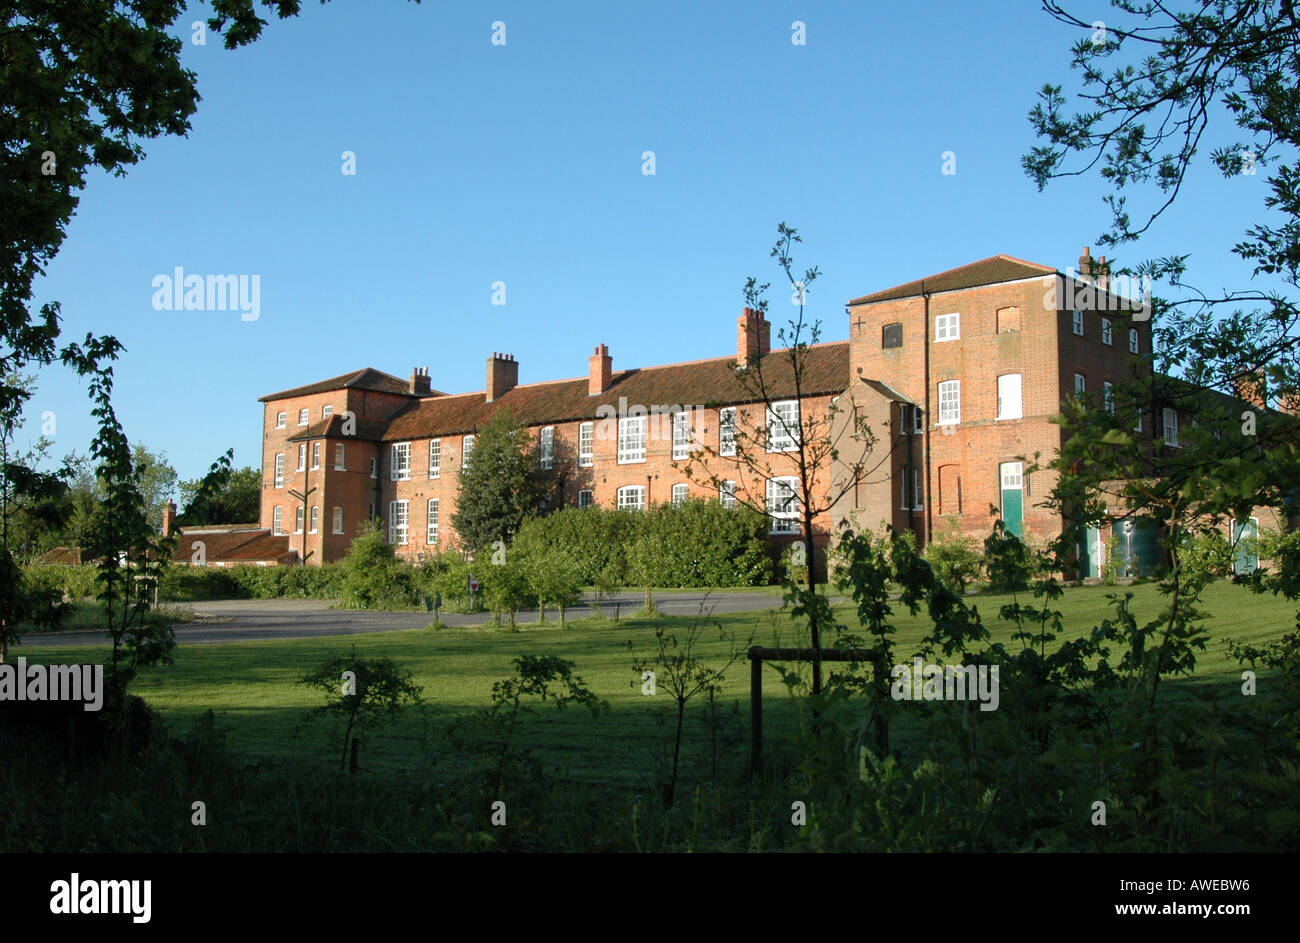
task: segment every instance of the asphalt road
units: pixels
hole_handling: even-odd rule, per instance
[[[184,604],[198,616],[195,622],[175,624],[175,633],[178,644],[211,644],[278,639],[291,639],[423,628],[432,621],[432,615],[424,612],[355,611],[331,608],[331,601],[302,599],[208,601]],[[655,593],[656,608],[669,615],[689,615],[704,612],[728,613],[767,610],[782,607],[781,597],[759,592],[704,593],[697,591]],[[80,630],[26,635],[25,641],[32,647],[87,646],[105,642],[105,634]],[[604,603],[605,617],[628,616],[643,604],[643,592],[625,592],[612,597]],[[455,627],[482,626],[490,619],[487,613],[466,615],[443,612],[443,623]],[[590,600],[566,611],[573,619],[590,616]],[[537,621],[537,610],[526,610],[516,616],[521,624]],[[558,620],[558,612],[547,610],[547,621]]]

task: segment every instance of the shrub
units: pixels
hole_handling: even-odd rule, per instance
[[[356,609],[387,608],[407,608],[419,603],[414,567],[396,559],[393,547],[386,542],[378,526],[372,523],[365,528],[353,542],[341,564],[342,572],[340,602],[343,607]]]
[[[1187,536],[1179,552],[1179,563],[1189,572],[1205,577],[1226,577],[1233,573],[1234,549],[1224,534],[1217,530],[1207,530]]]
[[[983,572],[983,558],[973,538],[961,531],[959,520],[955,517],[950,517],[947,529],[934,537],[923,553],[924,559],[929,563],[942,583],[959,592],[964,592],[967,585],[980,578]]]
[[[23,571],[24,583],[35,591],[42,592],[60,592],[66,594],[73,601],[95,596],[97,569],[94,565],[87,564],[80,566],[37,565],[25,567]]]

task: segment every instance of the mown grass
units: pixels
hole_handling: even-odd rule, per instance
[[[353,647],[364,657],[390,657],[412,673],[423,689],[424,708],[405,711],[398,722],[363,740],[362,766],[374,771],[458,770],[476,759],[478,739],[465,717],[489,705],[493,682],[513,674],[512,660],[525,653],[553,655],[573,661],[590,689],[611,704],[611,713],[596,720],[584,711],[543,708],[524,720],[516,739],[560,776],[614,782],[651,782],[657,777],[665,729],[656,724],[656,710],[672,700],[661,679],[657,697],[643,696],[628,642],[637,655],[653,655],[653,628],[662,625],[680,635],[693,621],[686,617],[663,617],[573,621],[562,631],[556,622],[522,625],[520,633],[491,629],[423,629],[301,640],[178,646],[174,665],[144,671],[131,688],[178,730],[211,708],[228,733],[230,746],[248,758],[275,757],[337,765],[339,756],[330,722],[302,723],[321,696],[296,681],[322,662]],[[1210,640],[1192,683],[1238,684],[1241,668],[1227,655],[1227,640],[1257,644],[1277,638],[1297,621],[1295,604],[1221,581],[1206,588],[1201,604]],[[743,641],[752,633],[754,645],[807,645],[806,629],[782,611],[719,615],[708,619],[698,646],[701,657],[715,664],[726,660],[729,647],[712,623]],[[1109,595],[1133,592],[1133,610],[1141,625],[1167,605],[1153,583],[1130,587],[1072,587],[1057,605],[1064,613],[1065,639],[1082,636],[1114,612]],[[748,750],[749,668],[743,658],[729,670],[719,703],[738,714],[724,727],[720,742],[729,762],[742,762]],[[799,727],[799,714],[773,670],[765,674],[765,738],[773,744]],[[895,606],[895,650],[900,662],[909,660],[931,627],[923,610],[915,617]],[[43,648],[31,638],[18,652],[33,662],[103,661],[104,648]],[[687,709],[687,767],[709,763],[702,701]],[[1012,647],[1013,626],[997,617],[1010,595],[970,596],[995,638]],[[455,754],[436,733],[452,723],[463,727],[471,747]],[[851,605],[837,606],[838,621],[860,633]],[[897,743],[907,751],[910,730],[902,724]]]

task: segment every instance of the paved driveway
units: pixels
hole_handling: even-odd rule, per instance
[[[330,608],[331,601],[300,599],[210,601],[184,604],[198,615],[196,622],[176,624],[175,633],[179,644],[223,643],[275,639],[287,639],[423,628],[433,620],[426,612],[355,611]],[[692,615],[703,610],[721,613],[756,611],[781,608],[781,597],[759,592],[704,593],[699,590],[655,593],[656,606],[667,615]],[[26,642],[33,647],[84,646],[105,642],[104,633],[67,631],[27,635]],[[627,591],[604,602],[605,617],[630,614],[642,605],[644,593]],[[444,623],[455,627],[484,625],[490,616],[483,613],[469,615],[442,613]],[[590,601],[567,610],[575,619],[590,616]],[[521,611],[517,618],[520,623],[536,622],[537,610]],[[548,621],[559,618],[555,610],[548,610]]]

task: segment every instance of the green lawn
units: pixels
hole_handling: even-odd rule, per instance
[[[523,653],[556,655],[574,661],[589,687],[612,705],[612,713],[595,721],[585,711],[542,708],[538,716],[527,718],[519,739],[562,775],[626,782],[654,776],[660,741],[652,709],[670,702],[662,683],[656,698],[642,696],[627,644],[632,639],[638,654],[651,655],[653,626],[664,623],[680,631],[690,622],[683,618],[623,619],[619,622],[571,622],[569,627],[525,625],[521,633],[486,629],[427,629],[319,639],[177,647],[175,665],[145,671],[132,687],[170,722],[180,726],[210,707],[230,734],[231,745],[248,756],[280,755],[315,761],[337,761],[326,721],[296,729],[319,696],[295,681],[328,657],[346,653],[351,644],[366,656],[390,656],[412,672],[424,690],[427,711],[407,711],[403,719],[363,746],[363,765],[370,769],[415,770],[455,766],[465,758],[447,753],[445,745],[424,735],[488,704],[493,682],[512,674],[511,660]],[[1196,681],[1227,683],[1241,671],[1226,655],[1227,638],[1257,643],[1276,638],[1296,623],[1296,605],[1225,583],[1215,583],[1202,597],[1211,642],[1199,660]],[[1138,622],[1155,615],[1164,603],[1153,584],[1125,588],[1083,587],[1070,589],[1060,604],[1068,637],[1086,633],[1110,613],[1108,594],[1132,591]],[[765,645],[803,645],[808,639],[784,612],[732,614],[716,619],[725,629]],[[724,745],[737,761],[747,753],[749,664],[742,659],[728,674],[723,703],[736,703],[741,713]],[[798,717],[773,670],[765,675],[765,728],[769,742],[795,727]],[[101,661],[103,649],[48,649],[31,637],[17,652],[32,661]],[[896,613],[898,661],[908,661],[929,626],[923,617]],[[970,597],[997,639],[1011,645],[1012,626],[996,617],[1007,596]],[[698,703],[688,716],[687,733],[697,763],[706,738]],[[700,649],[712,659],[723,660],[726,648],[714,629],[706,629]],[[841,621],[856,628],[850,607],[836,610]]]

